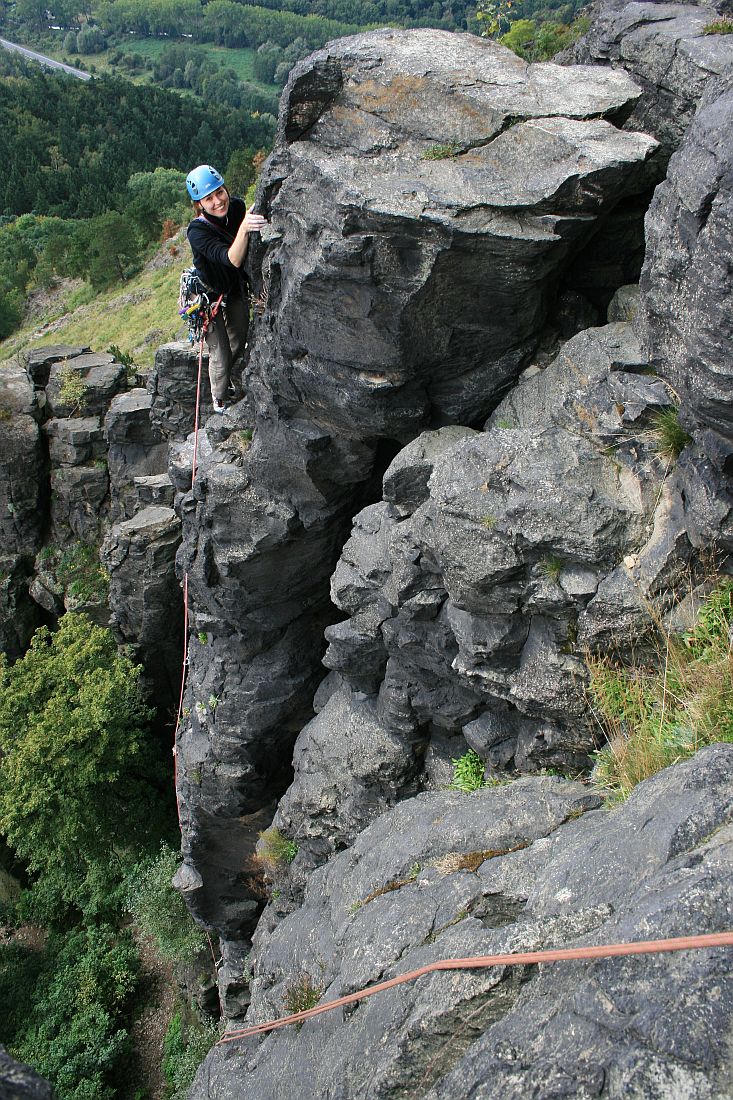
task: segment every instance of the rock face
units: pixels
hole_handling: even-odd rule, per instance
[[[654,135],[661,142],[660,162],[664,163],[678,147],[698,105],[711,84],[733,76],[733,45],[728,34],[705,34],[705,27],[719,18],[713,7],[691,4],[633,2],[604,4],[588,34],[567,52],[566,59],[573,64],[603,64],[627,71],[644,91],[626,125]]]
[[[733,418],[730,411],[733,394],[733,291],[729,258],[733,252],[733,84],[731,89],[700,110],[669,167],[668,177],[657,192],[647,218],[648,249],[642,277],[640,307],[636,324],[651,363],[664,374],[679,395],[683,417],[689,426],[708,430],[722,437],[715,449],[729,455],[733,444]]]
[[[300,845],[290,882],[302,885],[305,873],[356,837],[376,815],[408,792],[417,775],[428,784],[445,783],[449,761],[472,747],[491,770],[535,771],[549,766],[571,774],[587,769],[597,730],[585,694],[587,653],[639,651],[654,625],[648,609],[652,601],[663,612],[695,567],[693,547],[705,544],[686,517],[685,498],[704,457],[693,447],[672,470],[660,453],[653,418],[674,402],[668,384],[646,372],[648,363],[628,322],[578,333],[550,366],[521,382],[495,411],[483,432],[454,427],[423,434],[401,451],[384,475],[384,500],[360,512],[332,579],[332,599],[349,619],[327,629],[324,665],[333,670],[335,690],[317,717],[301,732],[294,755],[295,781],[281,800],[275,822]],[[710,476],[704,479],[710,493],[708,540],[731,510],[723,485]]]
[[[346,850],[310,877],[302,908],[278,924],[264,918],[255,938],[250,1025],[286,1014],[298,989],[310,992],[309,1003],[333,999],[440,959],[668,937],[728,928],[733,894],[733,747],[719,745],[641,785],[622,808],[599,810],[584,786],[554,778],[525,779],[491,791],[422,793],[381,816]],[[377,995],[354,1006],[267,1036],[216,1046],[198,1072],[190,1100],[234,1100],[242,1095],[242,1074],[251,1100],[419,1096],[432,1100],[576,1097],[691,1097],[724,1100],[730,1087],[727,1041],[733,1009],[729,948],[677,954],[435,974]]]
[[[167,475],[168,445],[152,418],[153,395],[141,389],[129,390],[128,370],[109,353],[95,353],[86,348],[61,345],[30,351],[24,365],[5,366],[0,377],[0,414],[5,418],[0,459],[0,543],[0,645],[12,658],[22,653],[40,620],[51,621],[68,610],[82,611],[105,626],[112,620],[120,642],[133,644],[146,666],[153,701],[167,721],[177,702],[180,683],[182,616],[180,590],[175,573],[175,555],[180,539],[180,522],[172,510],[173,488]],[[112,576],[110,586],[98,557],[104,538],[104,562]]]
[[[33,388],[25,371],[18,367],[7,366],[0,374],[0,419],[2,426],[0,433],[0,647],[12,660],[24,651],[39,620],[38,610],[28,593],[34,558],[43,538],[43,515],[45,508],[46,461],[44,456],[38,422],[40,415]]]
[[[376,497],[378,481],[396,450],[424,428],[450,422],[481,423],[533,351],[570,259],[620,200],[644,191],[654,140],[616,128],[636,101],[638,90],[624,73],[527,64],[492,42],[434,31],[383,31],[335,42],[295,68],[284,94],[276,148],[263,174],[258,205],[271,219],[271,235],[263,255],[251,249],[261,308],[246,379],[250,402],[212,437],[192,497],[181,501],[185,535],[180,567],[188,573],[195,631],[207,640],[191,648],[190,725],[182,732],[179,757],[185,855],[203,883],[187,895],[195,913],[219,930],[236,931],[221,907],[221,856],[223,819],[227,820],[225,849],[232,868],[227,898],[243,897],[241,869],[252,846],[251,817],[286,777],[292,739],[310,712],[310,699],[320,676],[321,632],[334,615],[327,598],[328,581],[355,510]],[[400,706],[393,691],[375,719],[389,728]]]

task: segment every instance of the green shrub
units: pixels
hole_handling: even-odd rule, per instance
[[[98,547],[77,542],[58,552],[57,560],[54,569],[55,574],[64,591],[65,596],[70,596],[81,602],[105,602],[109,589],[109,575],[100,563]]]
[[[143,935],[152,938],[160,954],[168,960],[184,963],[192,961],[206,945],[205,937],[191,917],[180,894],[171,886],[171,881],[177,870],[180,862],[179,856],[169,845],[163,844],[157,856],[146,858],[134,867],[127,880],[126,906]]]
[[[191,1013],[182,1009],[173,1014],[164,1039],[164,1048],[162,1066],[164,1076],[168,1086],[167,1095],[171,1100],[183,1100],[187,1095],[198,1067],[218,1038],[218,1031],[215,1024],[201,1022]]]
[[[39,974],[32,995],[32,1012],[12,1051],[16,1058],[32,1065],[53,1083],[59,1100],[109,1100],[118,1095],[116,1087],[123,1061],[129,1054],[129,1037],[124,1025],[124,1016],[137,983],[138,961],[130,936],[103,926],[78,929],[66,934],[63,939],[56,935],[49,938],[43,968]]]
[[[97,905],[120,883],[125,859],[140,845],[143,849],[156,823],[159,836],[164,834],[163,815],[167,807],[150,781],[159,773],[152,754],[148,724],[152,712],[141,699],[140,668],[119,653],[111,631],[93,625],[86,616],[68,613],[61,618],[54,635],[45,626],[36,631],[27,653],[13,665],[0,653],[0,832],[37,881],[33,888],[46,889],[46,896],[83,910],[87,904]]]
[[[485,786],[484,772],[485,764],[474,750],[470,749],[460,757],[452,760],[454,771],[450,789],[472,792]]]
[[[597,753],[593,779],[612,803],[624,800],[638,783],[664,768],[692,756],[702,746],[719,741],[733,742],[733,684],[729,636],[733,604],[733,582],[726,580],[719,584],[700,610],[695,628],[683,637],[660,633],[657,665],[646,668],[621,667],[607,659],[590,660],[589,699],[606,736],[608,744]]]

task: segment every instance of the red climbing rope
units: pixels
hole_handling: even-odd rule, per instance
[[[510,966],[670,952],[705,948],[733,946],[733,931],[660,940],[641,941],[629,943],[559,949],[467,958],[440,960],[389,980],[307,1010],[229,1033],[220,1039],[218,1043],[225,1043],[264,1033],[309,1019],[332,1010],[356,1003],[366,998],[434,972],[462,969],[478,969],[499,966]]]
[[[183,658],[179,704],[174,733],[173,757],[174,761],[174,780],[179,827],[181,823],[180,803],[178,795],[177,772],[177,737],[183,712],[183,705],[187,675],[188,661],[189,610],[188,589],[188,571],[183,578],[184,627],[183,650]],[[208,313],[203,325],[200,339],[196,388],[191,488],[193,488],[196,478],[197,468],[201,386],[203,355],[205,336],[211,322],[217,314],[224,296],[220,295],[217,301]]]

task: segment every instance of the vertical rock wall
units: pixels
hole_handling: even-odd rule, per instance
[[[253,840],[252,820],[287,776],[293,737],[309,714],[312,693],[321,676],[322,630],[333,617],[327,584],[355,512],[379,495],[379,478],[398,448],[427,427],[450,423],[479,424],[519,373],[536,346],[564,270],[617,202],[647,187],[646,165],[657,144],[647,136],[618,130],[639,92],[623,72],[527,64],[492,42],[439,32],[384,31],[345,40],[314,54],[294,70],[283,98],[277,146],[263,174],[258,205],[272,221],[269,242],[256,261],[259,318],[245,382],[251,401],[211,434],[193,494],[181,501],[185,538],[179,566],[188,573],[194,623],[188,717],[178,745],[189,902],[200,919],[231,936],[247,930],[247,862]],[[397,722],[401,705],[394,694],[389,711]]]

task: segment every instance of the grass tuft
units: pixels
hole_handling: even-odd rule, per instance
[[[283,998],[283,1002],[287,1015],[305,1011],[317,1005],[323,993],[323,988],[315,983],[307,973],[302,973],[287,986]],[[301,1021],[294,1025],[298,1032],[303,1025]]]
[[[625,800],[636,785],[662,769],[694,755],[703,746],[717,742],[733,742],[733,686],[730,631],[733,618],[733,580],[722,580],[702,606],[694,629],[681,637],[660,631],[657,661],[654,667],[638,668],[622,667],[607,658],[590,659],[589,699],[608,742],[596,755],[593,779],[612,804]]]
[[[433,144],[427,147],[421,154],[421,159],[426,160],[437,160],[448,159],[456,156],[460,152],[461,146],[455,143],[451,142],[440,144]]]
[[[679,422],[679,409],[673,407],[663,410],[656,414],[652,422],[652,432],[656,442],[655,449],[659,455],[672,461],[676,460],[687,445],[692,442],[692,438]]]
[[[274,825],[259,834],[259,842],[256,855],[257,862],[264,866],[271,874],[280,870],[292,863],[298,852],[298,846],[295,841],[287,837]]]
[[[704,35],[717,34],[729,34],[733,33],[733,18],[728,16],[723,16],[718,19],[709,23],[704,26],[703,31]]]

